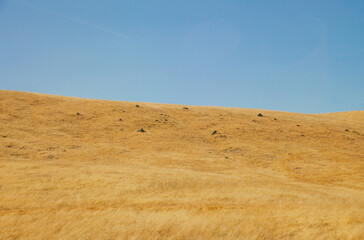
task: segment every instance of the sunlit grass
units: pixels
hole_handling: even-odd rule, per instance
[[[0,119],[0,239],[359,239],[364,239],[364,143],[363,112],[314,115],[307,115],[266,111],[263,118],[257,118],[257,110],[220,108],[194,107],[184,111],[181,106],[138,103],[141,107],[136,109],[134,103],[97,101],[0,91],[1,106]],[[136,133],[139,127],[145,128],[146,133]],[[168,119],[167,124],[156,120]],[[219,134],[211,135],[212,130],[217,130]]]

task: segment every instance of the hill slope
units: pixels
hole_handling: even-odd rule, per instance
[[[190,106],[93,100],[0,90],[0,239],[162,239],[364,239],[364,111],[326,114],[304,114],[248,109]],[[142,127],[146,132],[137,132]],[[263,117],[256,116],[261,112]]]

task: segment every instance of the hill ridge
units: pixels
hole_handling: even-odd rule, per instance
[[[361,239],[364,235],[364,193],[364,111],[339,113],[305,114],[253,109],[194,106],[86,99],[0,90],[0,231],[0,238],[78,238],[125,238],[176,239],[195,238],[236,239],[242,236],[252,239],[281,239],[287,237],[286,233],[291,232],[290,239],[305,239],[314,238],[331,239],[342,238]],[[268,230],[257,229],[258,224]],[[46,222],[50,227],[42,229]],[[146,132],[137,132],[142,127]]]

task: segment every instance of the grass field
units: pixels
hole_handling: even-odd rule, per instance
[[[0,239],[354,239],[364,239],[364,111],[322,114],[303,114],[251,109],[189,106],[82,99],[11,91],[0,91]],[[137,132],[142,127],[146,132]]]

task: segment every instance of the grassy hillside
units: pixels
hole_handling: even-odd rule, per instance
[[[364,111],[324,114],[303,114],[251,109],[189,106],[93,100],[0,90],[0,239],[364,239]],[[146,132],[137,132],[142,127]]]

